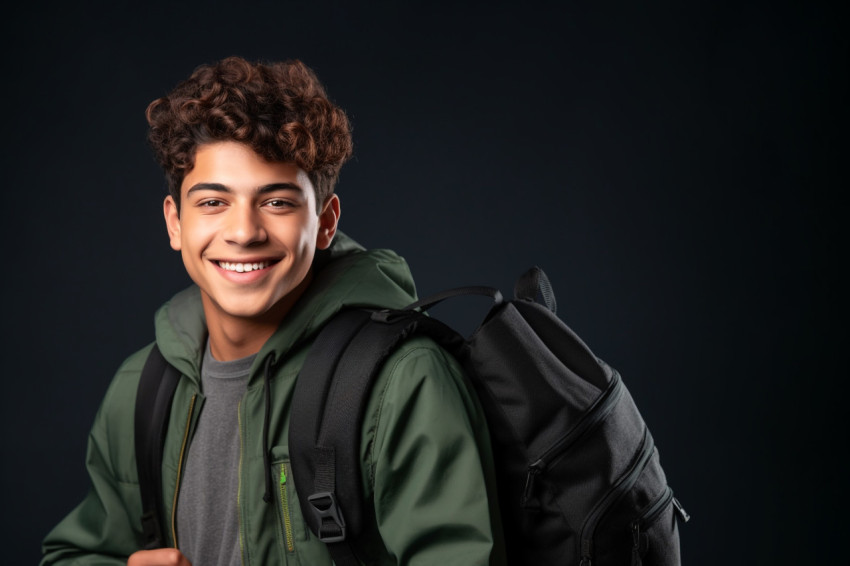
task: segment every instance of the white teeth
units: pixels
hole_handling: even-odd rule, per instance
[[[217,264],[222,268],[228,271],[233,271],[241,273],[244,272],[249,272],[253,270],[263,269],[269,266],[271,262],[266,261],[255,263],[239,263],[221,262],[221,261]]]

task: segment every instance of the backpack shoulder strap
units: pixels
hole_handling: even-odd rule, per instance
[[[416,311],[385,311],[350,310],[342,312],[326,324],[312,346],[296,383],[290,422],[289,443],[293,478],[304,518],[315,535],[326,544],[337,566],[360,565],[351,542],[362,532],[364,513],[360,461],[360,441],[363,418],[371,387],[385,359],[399,344],[413,334],[427,333],[444,345],[460,344],[463,340],[445,325]]]
[[[162,453],[168,417],[173,396],[181,374],[165,360],[155,343],[143,368],[137,390],[134,420],[134,435],[136,458],[142,505],[142,520],[143,548],[148,549],[160,548],[166,546],[166,538],[164,532],[161,477]]]

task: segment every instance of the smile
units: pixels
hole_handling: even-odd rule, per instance
[[[250,263],[239,263],[220,261],[216,262],[219,267],[227,271],[240,272],[238,273],[254,271],[267,268],[275,262],[266,260],[265,261]]]

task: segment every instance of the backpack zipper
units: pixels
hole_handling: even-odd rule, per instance
[[[279,487],[281,504],[281,508],[283,516],[284,535],[287,551],[290,553],[294,552],[293,531],[289,509],[288,498],[286,489],[287,475],[287,470],[286,463],[282,463],[280,469],[280,478]]]
[[[612,378],[612,382],[603,394],[568,433],[549,448],[535,461],[529,465],[521,506],[526,507],[534,491],[536,477],[556,458],[567,450],[587,433],[604,420],[612,411],[622,396],[624,389],[619,373],[615,372]]]
[[[633,465],[603,497],[594,507],[586,519],[581,532],[581,566],[591,566],[593,550],[592,543],[595,529],[602,516],[633,486],[648,463],[654,451],[654,440],[647,429],[642,446],[637,459]]]

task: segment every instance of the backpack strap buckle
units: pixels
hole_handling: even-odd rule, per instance
[[[335,543],[344,541],[346,538],[346,525],[344,520],[336,498],[333,492],[324,491],[326,492],[318,492],[308,497],[308,501],[320,526],[318,534],[319,539],[325,543]]]

